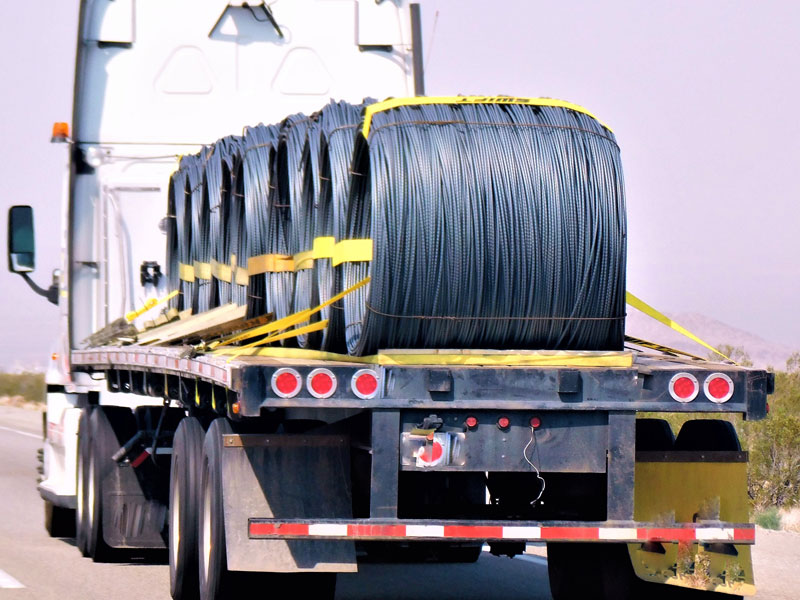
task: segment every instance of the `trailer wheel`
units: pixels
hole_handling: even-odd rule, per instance
[[[675,441],[675,450],[688,451],[741,451],[741,446],[733,424],[728,421],[719,419],[696,419],[685,422],[681,428]]]
[[[117,467],[111,456],[132,436],[135,426],[132,411],[123,407],[97,407],[92,411],[89,421],[88,468],[85,472],[86,490],[85,494],[86,520],[86,552],[96,562],[108,562],[114,558],[114,549],[107,545],[103,536],[103,481],[110,472]],[[123,439],[118,439],[115,429],[120,432]]]
[[[337,573],[270,573],[229,571],[227,567],[221,473],[222,435],[233,433],[231,425],[225,418],[218,418],[212,422],[205,436],[201,465],[200,492],[198,505],[199,515],[198,541],[199,545],[199,596],[201,600],[221,600],[247,594],[257,589],[290,590],[293,595],[299,598],[314,598],[318,600],[334,600]]]
[[[188,416],[180,422],[174,437],[170,476],[169,509],[169,546],[170,590],[172,598],[176,600],[197,598],[198,590],[198,545],[197,541],[198,521],[198,513],[203,445],[205,433],[198,419]]]
[[[45,523],[45,529],[50,537],[66,538],[74,536],[76,531],[76,519],[75,510],[57,506],[49,501],[44,501]]]
[[[226,419],[220,418],[213,421],[207,432],[204,440],[201,464],[200,494],[198,507],[200,512],[198,533],[199,549],[199,593],[201,600],[215,600],[224,598],[232,592],[230,573],[227,568],[222,496],[221,463],[222,435],[232,433],[232,427]]]
[[[595,547],[600,544],[582,543],[547,543],[547,553],[548,571],[551,593],[554,600],[570,600],[584,598],[603,598],[600,594],[602,569],[599,563],[600,555]]]
[[[671,428],[666,420],[662,419],[648,418],[636,419],[635,426],[635,446],[636,450],[647,451],[668,451],[673,449],[675,441]]]
[[[88,537],[87,509],[86,498],[87,487],[86,474],[88,470],[89,430],[89,409],[85,408],[81,412],[78,430],[78,444],[76,466],[76,508],[75,515],[76,545],[81,553],[85,557],[89,556],[87,543]]]

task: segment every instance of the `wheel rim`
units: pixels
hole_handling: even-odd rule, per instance
[[[92,532],[94,525],[96,515],[95,514],[95,497],[96,493],[95,486],[95,467],[94,460],[90,456],[89,465],[87,499],[87,512],[86,516],[89,527],[89,531]]]
[[[204,468],[202,498],[202,519],[201,538],[203,580],[207,581],[210,570],[211,554],[212,549],[211,532],[211,487],[209,484],[209,466],[206,461]]]
[[[171,502],[169,507],[171,524],[170,525],[170,550],[173,568],[177,568],[180,539],[180,521],[181,517],[180,508],[181,500],[180,491],[180,487],[177,483],[177,473],[174,473],[171,482],[171,495],[170,493]],[[176,461],[176,472],[180,467]]]
[[[81,456],[81,452],[79,450],[77,465],[76,498],[77,525],[80,529],[84,522],[84,469],[83,460]]]

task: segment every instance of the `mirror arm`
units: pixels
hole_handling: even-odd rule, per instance
[[[48,288],[46,289],[39,286],[32,280],[28,274],[23,272],[24,273],[19,273],[21,276],[28,284],[35,293],[46,298],[52,304],[58,304],[59,289],[57,284],[53,284]]]

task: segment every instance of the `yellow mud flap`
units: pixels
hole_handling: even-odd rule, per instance
[[[636,454],[634,515],[636,521],[662,523],[666,525],[677,523],[693,523],[713,528],[720,523],[746,523],[750,520],[747,496],[747,453],[735,451],[655,451]],[[756,593],[751,556],[751,544],[736,543],[732,535],[731,543],[706,544],[694,542],[662,543],[657,541],[627,544],[635,574],[645,581],[732,594],[750,596]]]

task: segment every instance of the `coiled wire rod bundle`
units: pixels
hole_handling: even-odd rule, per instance
[[[176,217],[181,300],[183,309],[193,308],[192,304],[195,293],[196,279],[194,274],[192,233],[194,216],[193,201],[197,195],[194,191],[200,186],[202,172],[200,166],[200,159],[198,155],[186,155],[181,158],[179,170],[181,190],[176,192]]]
[[[273,266],[260,264],[268,253],[274,253],[274,248],[279,244],[274,238],[272,224],[274,218],[272,204],[274,194],[272,180],[272,166],[274,150],[277,143],[279,129],[274,126],[258,126],[245,128],[243,145],[244,149],[241,172],[243,194],[244,198],[243,209],[239,214],[244,219],[231,227],[238,226],[239,240],[237,251],[237,260],[243,257],[247,261],[242,264],[250,274],[246,297],[248,319],[273,311],[270,285],[268,279],[275,274],[270,270]]]
[[[219,306],[232,301],[231,291],[236,263],[235,255],[231,250],[231,238],[238,233],[230,230],[229,221],[230,199],[234,183],[232,174],[238,162],[240,138],[231,135],[214,143],[214,153],[206,164],[206,190],[209,200],[210,221],[209,225],[212,244],[212,274],[214,278],[212,306]]]
[[[214,146],[203,148],[199,155],[196,165],[198,173],[197,181],[191,190],[191,228],[192,234],[191,243],[195,282],[193,287],[192,306],[193,315],[209,310],[211,306],[212,292],[212,280],[210,264],[212,245],[210,225],[209,199],[206,193],[205,176],[205,167],[215,154]]]
[[[305,214],[302,198],[304,169],[303,154],[307,131],[312,122],[308,116],[300,113],[287,117],[281,124],[275,167],[277,195],[271,215],[270,234],[273,238],[273,253],[296,255],[310,249],[312,242],[311,215]],[[294,306],[295,288],[300,287],[300,297],[305,300],[310,294],[313,260],[299,258],[293,262],[293,270],[274,273],[268,280],[272,302],[271,309],[276,318],[282,318],[296,311],[306,309],[310,306]],[[305,336],[298,336],[298,343],[305,348],[307,341]]]
[[[362,105],[352,105],[345,102],[332,102],[321,110],[318,121],[317,135],[309,136],[309,157],[318,156],[319,185],[315,201],[316,211],[314,231],[317,239],[332,238],[334,242],[344,239],[347,233],[347,205],[351,182],[350,169],[354,144],[363,108],[375,101],[367,98]],[[311,298],[310,305],[322,304],[326,302],[341,290],[340,269],[333,267],[332,257],[317,257],[314,264],[314,269],[316,297]],[[341,302],[320,310],[319,319],[328,320],[328,326],[322,331],[321,348],[326,351],[345,352],[344,333],[344,321]]]
[[[618,349],[623,345],[625,286],[625,216],[623,182],[618,147],[612,133],[584,111],[531,100],[520,103],[451,100],[442,103],[377,106],[364,128],[369,138],[357,138],[348,216],[348,238],[372,238],[374,255],[371,262],[346,262],[342,271],[344,289],[370,275],[371,282],[343,299],[348,352],[361,355],[383,348]]]
[[[166,226],[167,247],[166,252],[166,271],[169,290],[181,290],[179,251],[179,222],[177,216],[179,206],[182,215],[184,199],[184,172],[179,168],[170,177],[168,191]],[[169,306],[183,311],[183,296],[179,294],[169,301]]]

